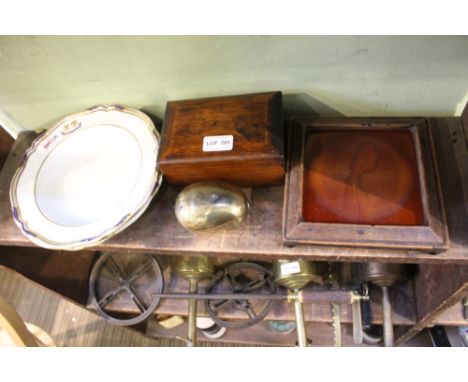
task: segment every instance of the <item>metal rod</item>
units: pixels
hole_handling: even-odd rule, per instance
[[[361,301],[357,298],[352,304],[352,308],[353,328],[353,342],[356,344],[362,344],[363,342],[363,329],[362,324],[361,305]]]
[[[394,338],[392,318],[392,309],[390,300],[389,295],[389,290],[387,286],[382,286],[382,300],[383,316],[384,338],[384,343],[385,347],[393,347],[394,343]]]
[[[333,318],[334,338],[335,341],[334,346],[337,347],[341,347],[342,345],[341,328],[341,308],[339,304],[333,303],[331,305]]]
[[[155,293],[151,296],[156,297],[171,299],[184,299],[207,300],[248,300],[252,299],[263,300],[281,300],[288,299],[288,295],[274,294],[255,294],[241,293],[233,294],[235,293],[225,294],[208,294],[186,293]]]
[[[295,315],[296,321],[296,328],[298,340],[298,346],[301,347],[306,347],[307,345],[307,337],[305,324],[303,308],[303,304],[297,299],[295,299],[294,304]],[[299,290],[294,290],[295,294],[299,294]]]
[[[278,300],[293,300],[300,299],[307,303],[351,303],[350,292],[348,291],[309,291],[305,292],[304,290],[299,294],[292,293],[284,294],[279,293],[275,294],[260,294],[238,293],[207,294],[187,293],[153,293],[152,296],[155,297],[171,299],[185,299],[208,300]]]
[[[194,297],[189,299],[188,318],[188,346],[195,346],[196,342],[196,327],[197,305],[197,301]],[[198,280],[190,278],[189,283],[189,290],[190,294],[196,294],[198,290]]]

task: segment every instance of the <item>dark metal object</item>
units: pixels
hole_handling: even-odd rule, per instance
[[[203,293],[160,293],[154,295],[161,298],[174,299],[183,299],[206,300],[241,300],[245,299],[254,300],[282,300],[295,298],[290,295],[281,293],[271,294],[260,294],[238,293],[209,293],[211,294]]]
[[[330,290],[318,291],[310,289],[306,287],[298,293],[283,293],[283,291],[278,291],[274,294],[244,293],[214,293],[210,294],[204,293],[158,293],[152,294],[156,297],[171,299],[184,299],[207,300],[211,300],[215,299],[222,300],[237,300],[241,299],[258,300],[286,300],[291,301],[298,300],[304,303],[312,303],[321,304],[328,303],[351,304],[355,298],[353,292],[340,290],[336,291]]]
[[[368,284],[363,282],[361,265],[353,264],[354,265],[348,264],[348,266],[343,266],[342,271],[343,269],[341,282],[348,288],[350,288],[353,297],[352,306],[353,330],[353,342],[356,344],[368,343],[367,340],[372,338],[364,331],[370,328],[372,319],[371,315]]]
[[[369,299],[364,299],[361,301],[362,321],[362,342],[369,345],[376,345],[382,341],[383,337],[381,336],[377,336],[373,335],[368,332],[372,329],[372,314],[371,303]],[[368,296],[368,286],[366,282],[362,286],[363,291],[365,296]]]
[[[462,302],[463,306],[464,317],[468,322],[468,296],[466,296],[463,300]]]
[[[397,283],[405,280],[408,276],[408,272],[407,265],[403,264],[386,263],[376,262],[369,262],[362,265],[362,278],[366,281],[370,282],[378,286],[385,287],[383,286],[389,287]]]
[[[206,309],[211,318],[218,324],[227,328],[235,328],[239,329],[249,327],[261,321],[269,312],[273,304],[273,299],[284,299],[288,296],[279,296],[275,297],[276,287],[270,272],[259,264],[248,262],[240,262],[228,265],[222,270],[217,273],[210,281],[206,289],[206,293],[212,295],[205,302]],[[244,320],[228,320],[219,318],[219,313],[222,311],[240,311],[248,317]],[[259,305],[252,302],[250,297],[250,293],[255,294],[258,300],[264,300],[265,302]],[[227,290],[231,292],[221,297],[213,298],[220,290]]]
[[[145,254],[138,254],[112,253],[108,252],[101,256],[93,267],[89,281],[89,287],[90,299],[98,314],[108,321],[116,325],[134,325],[147,319],[154,311],[159,303],[160,299],[157,295],[162,292],[164,285],[163,275],[159,264],[153,256]],[[125,296],[135,305],[141,313],[137,316],[129,319],[115,317],[103,308],[110,306],[118,296],[121,298]],[[138,282],[145,279],[144,284],[152,286],[155,292],[148,291],[143,294],[138,289]]]
[[[428,329],[429,330],[430,336],[434,346],[437,347],[450,347],[452,346],[450,342],[446,332],[443,326],[438,325]]]
[[[372,324],[372,314],[371,303],[369,299],[361,301],[362,321],[363,326],[363,330],[367,330],[371,328]],[[368,295],[368,288],[367,284],[363,284],[365,285],[364,289],[366,290]]]
[[[387,347],[391,347],[394,343],[394,339],[392,319],[392,309],[389,294],[389,287],[408,278],[408,270],[406,265],[402,264],[381,263],[375,262],[370,262],[362,265],[362,276],[365,281],[370,282],[381,287],[382,291],[383,326],[384,328],[384,345]]]

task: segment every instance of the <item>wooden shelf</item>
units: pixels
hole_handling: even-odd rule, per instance
[[[21,274],[31,280],[82,305],[86,304],[88,297],[88,278],[96,257],[96,253],[91,251],[80,251],[72,254],[62,251],[52,251],[41,248],[0,247],[0,266],[5,266]]]
[[[463,311],[463,307],[461,301],[448,308],[440,314],[434,318],[434,325],[457,326],[468,326],[468,320],[465,319]]]
[[[417,324],[405,330],[400,331],[395,344],[401,344],[414,336],[425,328],[436,324],[447,325],[467,325],[467,322],[462,318],[461,303],[462,299],[468,295],[468,266],[452,265],[440,266],[428,264],[421,264],[413,278],[415,300],[415,307],[417,314]]]
[[[225,230],[207,233],[194,233],[184,230],[176,220],[173,208],[178,189],[165,183],[144,214],[130,227],[101,245],[94,247],[98,250],[135,251],[157,254],[184,255],[194,255],[202,253],[209,256],[229,258],[264,259],[305,258],[312,260],[361,262],[371,260],[387,262],[412,263],[468,264],[467,238],[466,231],[467,214],[464,208],[464,200],[468,200],[468,180],[467,171],[468,155],[466,148],[452,142],[451,135],[455,130],[463,134],[463,129],[459,118],[431,119],[438,157],[439,168],[449,227],[450,247],[447,251],[437,255],[422,252],[302,245],[290,248],[283,245],[281,232],[282,222],[283,187],[262,187],[249,190],[252,210],[245,223],[238,229],[229,231]],[[20,136],[12,149],[0,175],[0,209],[5,212],[0,227],[0,245],[21,246],[34,246],[17,228],[10,214],[9,187],[12,176],[35,135],[28,133]]]
[[[439,118],[431,120],[437,158],[437,164],[449,229],[449,249],[437,255],[422,252],[301,245],[289,248],[282,244],[282,223],[283,187],[261,187],[246,190],[252,206],[252,210],[245,223],[236,230],[199,233],[186,232],[176,220],[173,207],[179,189],[164,183],[160,191],[141,218],[125,231],[90,250],[139,252],[173,256],[202,254],[215,257],[217,262],[231,260],[264,260],[305,258],[312,261],[363,262],[370,260],[388,262],[421,264],[421,268],[414,290],[412,282],[398,286],[392,290],[393,318],[399,343],[411,337],[428,325],[466,325],[460,304],[450,305],[464,293],[467,280],[465,276],[468,265],[468,237],[466,230],[468,219],[466,204],[468,197],[468,153],[465,140],[455,138],[464,135],[463,128],[460,118]],[[12,148],[0,173],[0,208],[4,211],[0,220],[0,246],[35,247],[14,224],[10,211],[9,190],[11,178],[36,134],[26,133],[21,135]],[[294,346],[296,339],[295,332],[288,336],[279,335],[270,331],[267,326],[267,320],[294,320],[293,307],[286,302],[276,302],[266,319],[253,327],[242,330],[229,330],[220,341],[230,343]],[[333,346],[332,316],[329,304],[309,304],[304,307],[309,335],[317,346]],[[187,301],[162,299],[155,315],[187,315]],[[342,305],[342,327],[345,346],[353,345],[351,331],[352,315],[350,306]],[[164,329],[152,320],[148,328],[148,335],[167,337],[185,335],[186,329],[184,325],[170,331]],[[382,311],[380,303],[380,292],[378,288],[371,290],[373,324],[382,325]],[[165,291],[184,292],[188,289],[186,281],[172,278]],[[116,300],[115,311],[134,313],[134,307],[118,305]],[[204,303],[199,303],[199,316],[205,316]],[[239,315],[234,314],[223,318],[240,319]],[[199,333],[199,341],[211,341]],[[165,267],[165,278],[169,281],[168,267]],[[34,257],[34,250],[27,254]],[[77,252],[69,256],[78,256]]]

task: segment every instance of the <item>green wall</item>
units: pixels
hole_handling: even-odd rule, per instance
[[[282,90],[285,95],[285,108],[292,113],[316,112],[331,115],[338,112],[349,116],[369,115],[454,115],[468,91],[468,37],[309,37],[239,36],[121,37],[20,37],[2,36],[0,40],[0,109],[7,112],[21,124],[30,129],[45,127],[61,116],[101,103],[116,103],[141,108],[163,118],[166,101],[170,100],[273,90]]]

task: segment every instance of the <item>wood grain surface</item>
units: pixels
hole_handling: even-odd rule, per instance
[[[0,266],[0,293],[20,315],[23,320],[36,325],[50,334],[56,345],[65,347],[116,346],[160,346],[164,347],[175,346],[184,346],[179,340],[149,338],[133,328],[116,326],[109,323],[83,307],[7,268]],[[204,346],[221,346],[223,345],[208,341]]]
[[[0,129],[0,169],[2,168],[3,164],[6,159],[11,148],[13,146],[14,140],[1,126]]]
[[[411,132],[407,131],[384,131],[372,130],[356,132],[320,132],[307,134],[304,163],[305,169],[303,208],[304,220],[310,222],[340,223],[374,225],[423,225],[423,214],[418,173],[417,159]]]
[[[417,318],[417,324],[402,334],[398,339],[398,343],[402,343],[411,338],[424,328],[442,322],[446,324],[463,324],[463,321],[460,310],[455,309],[457,304],[461,305],[461,300],[468,295],[468,266],[450,265],[445,265],[441,266],[430,264],[421,264],[418,272],[414,278],[414,287]]]
[[[94,251],[81,251],[72,253],[64,251],[53,251],[40,248],[8,247],[0,247],[0,264],[14,270],[32,280],[56,292],[81,304],[86,304],[88,297],[88,280],[96,255]]]
[[[244,187],[281,184],[284,177],[284,151],[281,97],[281,92],[272,92],[244,95],[168,102],[161,137],[161,143],[158,159],[158,166],[169,183],[186,185],[197,181],[210,180],[219,180],[228,181]],[[208,136],[225,136],[232,135],[233,145],[232,150],[222,151],[203,151],[203,139]]]

